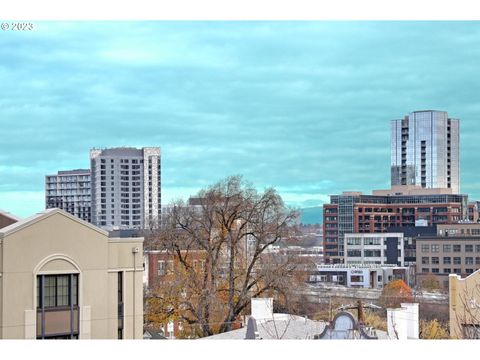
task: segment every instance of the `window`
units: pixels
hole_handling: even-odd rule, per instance
[[[439,257],[432,257],[432,264],[439,264]]]
[[[480,265],[480,257],[476,257],[475,260],[476,265]]]
[[[472,257],[466,257],[465,260],[465,264],[468,265],[473,265],[474,263],[474,258]]]
[[[432,273],[439,273],[439,268],[432,268]]]
[[[459,257],[454,257],[453,259],[453,263],[456,264],[461,264],[461,258]]]
[[[473,245],[465,245],[465,252],[473,252]]]
[[[454,268],[453,271],[455,274],[461,274],[461,269],[459,268]]]
[[[448,274],[451,273],[451,269],[449,268],[444,268],[443,270],[443,274],[444,273]]]
[[[429,257],[422,257],[422,264],[429,264]]]
[[[440,246],[436,244],[432,244],[434,245],[431,245],[431,252],[439,252]]]
[[[79,328],[78,291],[78,274],[64,274],[60,275],[37,275],[37,339],[60,338],[71,339],[78,338]]]
[[[451,264],[451,257],[443,257],[443,264]]]
[[[117,302],[118,300],[118,339],[123,339],[123,330],[124,314],[123,293],[123,272],[118,272],[117,279],[118,297]]]
[[[467,268],[465,272],[467,273],[465,274],[472,274],[474,271],[475,270],[471,268]]]
[[[443,252],[451,252],[452,250],[452,246],[450,244],[446,244],[444,245],[443,246]]]
[[[428,253],[430,250],[430,245],[426,244],[422,244],[421,247],[421,251],[425,253]]]
[[[475,245],[476,252],[480,253],[480,245]]]
[[[461,252],[461,245],[453,245],[453,252]]]
[[[422,273],[429,273],[429,271],[430,273],[429,268],[422,268]]]

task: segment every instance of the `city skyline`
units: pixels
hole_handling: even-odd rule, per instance
[[[299,207],[320,206],[329,200],[329,195],[348,190],[370,191],[390,187],[390,121],[405,113],[426,109],[445,111],[461,120],[460,191],[474,201],[480,198],[480,184],[476,177],[475,154],[478,150],[476,121],[480,111],[474,95],[479,92],[475,68],[480,59],[480,25],[472,22],[266,22],[37,22],[36,30],[30,33],[13,33],[0,38],[1,49],[11,56],[0,59],[0,81],[14,85],[0,89],[3,139],[0,146],[0,208],[20,216],[27,216],[44,209],[44,176],[61,170],[88,168],[88,152],[91,147],[162,147],[162,204],[180,197],[185,198],[228,175],[241,174],[259,188],[274,186],[288,204]]]

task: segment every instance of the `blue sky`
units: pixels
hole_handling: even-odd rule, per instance
[[[469,194],[471,199],[480,199],[478,170],[480,102],[480,22],[335,22],[331,21],[261,22],[36,22],[33,32],[0,32],[0,208],[25,217],[44,208],[44,175],[64,169],[89,167],[88,153],[91,147],[135,146],[160,146],[162,150],[162,192],[164,202],[186,197],[228,175],[240,174],[260,188],[275,186],[289,205],[302,207],[319,205],[328,200],[328,195],[346,190],[369,191],[390,186],[390,120],[400,118],[413,110],[434,109],[448,111],[450,116],[461,119],[461,192]]]

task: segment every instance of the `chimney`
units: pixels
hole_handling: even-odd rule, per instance
[[[419,339],[419,303],[402,303],[401,308],[387,309],[387,326],[388,336],[392,339],[406,340],[409,339]]]
[[[402,308],[407,308],[407,311],[405,315],[407,319],[407,339],[419,339],[419,303],[401,303]]]
[[[269,320],[273,319],[273,298],[251,298],[251,317],[255,318],[258,321],[262,321]]]
[[[256,321],[254,317],[251,316],[248,321],[245,339],[248,340],[257,340],[261,339],[259,335],[259,334]]]

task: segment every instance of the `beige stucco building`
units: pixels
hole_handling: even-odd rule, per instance
[[[450,326],[450,333],[452,338],[480,339],[480,270],[478,270],[464,279],[459,276],[452,273],[449,277],[449,304]]]
[[[143,238],[109,238],[107,232],[58,209],[50,209],[26,219],[14,223],[0,229],[0,339],[78,338],[83,339],[142,339],[143,329],[143,288],[142,284],[143,264]]]

